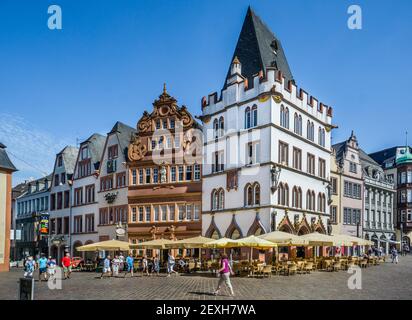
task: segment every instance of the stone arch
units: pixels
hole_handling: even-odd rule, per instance
[[[267,233],[266,229],[265,228],[261,222],[259,211],[258,213],[257,211],[255,219],[250,228],[247,234],[248,236],[255,235],[259,229],[261,229],[263,234]]]
[[[78,257],[83,257],[83,253],[78,251],[77,250],[78,247],[82,246],[82,242],[79,240],[78,240],[73,243],[73,257],[77,256]]]
[[[286,212],[284,217],[279,224],[277,228],[277,230],[293,234],[295,234],[295,230],[289,218],[287,213]]]
[[[304,235],[305,234],[311,233],[311,228],[306,218],[306,216],[305,214],[302,218],[302,220],[295,226],[296,234],[300,235]]]
[[[233,214],[231,223],[227,229],[226,234],[225,232],[225,237],[230,238],[231,238],[233,233],[236,231],[240,232],[239,233],[240,238],[243,238],[243,234],[240,227],[239,226],[236,220],[235,214]]]
[[[87,263],[87,260],[93,261],[96,253],[94,252],[86,251],[88,252],[84,252],[84,259]],[[94,243],[92,240],[87,240],[84,245],[86,245]]]
[[[205,236],[211,238],[214,232],[218,232],[217,233],[219,237],[219,238],[223,238],[222,237],[221,233],[215,222],[214,217],[215,216],[212,216],[210,225],[205,234]]]

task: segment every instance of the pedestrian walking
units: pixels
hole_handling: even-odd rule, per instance
[[[120,263],[119,267],[119,271],[123,271],[125,269],[124,262],[125,259],[122,253],[122,251],[119,256]]]
[[[153,264],[152,273],[156,273],[157,276],[159,276],[160,270],[160,261],[158,255],[156,255],[153,260]]]
[[[102,279],[104,275],[109,274],[111,276],[113,275],[111,270],[111,266],[110,255],[107,255],[105,259],[103,264],[103,268],[102,273],[100,278]]]
[[[47,280],[47,258],[46,258],[44,253],[43,252],[37,262],[38,263],[39,271],[39,281],[42,281],[42,277],[46,282]]]
[[[167,277],[170,277],[172,273],[178,274],[174,269],[175,263],[175,259],[171,252],[169,250],[168,259],[168,263],[167,261],[168,269],[168,273]]]
[[[31,278],[33,277],[33,273],[35,268],[35,264],[32,256],[28,256],[26,262],[25,261],[24,272],[24,278]]]
[[[117,255],[116,254],[113,260],[112,259],[112,264],[113,276],[117,277],[119,273],[119,270],[121,261]]]
[[[217,274],[219,278],[218,286],[215,292],[214,291],[214,295],[218,295],[222,286],[224,282],[229,289],[231,297],[232,296],[234,296],[233,288],[230,279],[230,275],[232,274],[233,276],[233,272],[230,265],[226,254],[223,254],[221,258],[221,267],[217,272]]]
[[[398,252],[394,246],[391,253],[392,257],[392,263],[394,263],[398,264],[399,260],[398,256]]]
[[[142,275],[147,274],[145,275],[150,276],[149,271],[148,260],[146,255],[145,255],[142,260]]]
[[[69,279],[71,275],[72,269],[72,261],[69,253],[66,253],[62,260],[62,264],[64,275],[64,279]]]
[[[131,277],[133,277],[134,267],[134,259],[132,253],[130,253],[128,257],[126,259],[126,266],[127,268],[124,276],[125,278],[128,273],[131,273]]]
[[[56,260],[49,256],[49,258],[47,262],[47,270],[48,278],[50,279],[54,279],[55,275],[56,267]]]

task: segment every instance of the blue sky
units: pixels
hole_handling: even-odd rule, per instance
[[[353,128],[362,147],[368,152],[404,143],[406,130],[412,131],[410,120],[412,113],[409,96],[412,71],[410,58],[412,46],[412,2],[408,0],[381,1],[377,0],[292,0],[288,1],[274,0],[154,0],[140,1],[90,0],[20,1],[2,0],[0,6],[0,141],[7,145],[12,159],[20,170],[15,176],[15,183],[51,171],[55,154],[67,144],[76,144],[77,139],[85,139],[94,132],[107,133],[118,119],[134,127],[143,111],[151,108],[153,100],[161,93],[163,82],[167,83],[169,93],[173,95],[195,115],[200,114],[200,97],[220,90],[249,4],[281,40],[297,84],[326,104],[334,107],[334,123],[340,127],[333,133],[333,143],[348,137]],[[63,12],[63,30],[53,32],[47,28],[47,7],[52,4],[59,4]],[[355,31],[347,29],[347,10],[350,4],[359,4],[363,11],[363,30]]]

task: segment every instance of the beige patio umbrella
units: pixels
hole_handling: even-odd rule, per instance
[[[198,237],[195,237],[179,240],[172,243],[168,244],[165,245],[166,248],[182,248],[186,249],[199,248],[203,248],[204,245],[213,241],[215,240],[213,239],[201,236],[196,236]]]
[[[165,239],[154,239],[156,240],[152,240],[144,242],[134,244],[130,244],[130,248],[135,249],[135,248],[154,249],[166,249],[166,245],[169,245],[175,243],[176,241]]]
[[[338,239],[342,239],[346,241],[352,243],[347,246],[349,246],[353,245],[364,246],[369,245],[373,245],[373,242],[369,240],[364,239],[348,235],[338,234],[337,235],[333,235],[333,237],[335,237]]]
[[[317,233],[319,232],[313,232],[315,233],[310,233],[305,235],[299,236],[301,239],[307,241],[309,246],[330,246],[339,245],[339,243],[338,239],[335,239],[331,236],[323,234]]]
[[[285,232],[279,231],[275,231],[270,233],[264,234],[259,236],[259,238],[275,243],[279,246],[301,246],[308,245],[308,241],[303,239],[299,236]]]
[[[90,244],[78,247],[76,250],[81,251],[97,251],[101,250],[108,251],[127,251],[130,249],[130,245],[128,242],[116,240],[106,240],[108,241],[104,241]]]
[[[266,240],[256,236],[253,235],[246,238],[239,239],[235,241],[237,247],[246,247],[260,249],[267,249],[277,247],[277,244],[273,242]]]
[[[238,245],[237,240],[235,240],[227,238],[220,238],[222,239],[215,240],[204,244],[203,247],[208,248],[212,248],[216,249],[221,248],[225,249],[226,248],[230,248],[237,247]]]

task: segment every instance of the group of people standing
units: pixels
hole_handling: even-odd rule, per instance
[[[41,281],[47,281],[54,278],[56,274],[57,264],[56,260],[50,256],[47,259],[46,256],[43,252],[37,260],[37,261],[31,256],[26,257],[24,263],[24,278],[33,278],[34,271],[38,269],[39,273],[38,280]],[[71,271],[72,265],[72,261],[69,253],[66,253],[61,262],[64,274],[64,279],[70,278]]]

